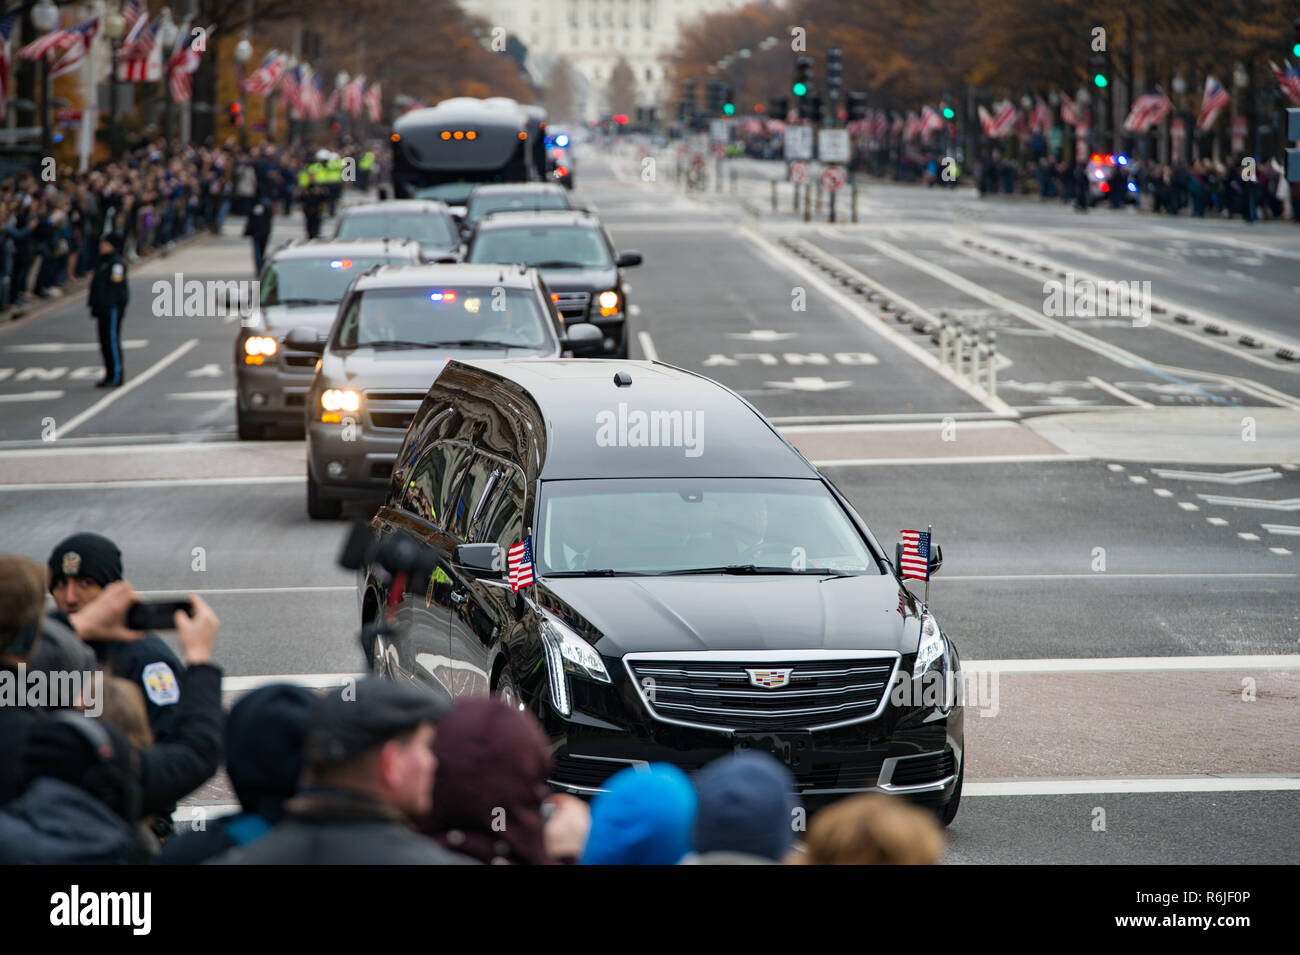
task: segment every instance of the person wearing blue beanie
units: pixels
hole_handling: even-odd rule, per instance
[[[606,791],[596,796],[592,805],[591,827],[581,863],[585,865],[675,865],[689,850],[697,803],[696,792],[688,777],[677,767],[667,764],[651,764],[647,767],[633,767],[620,771],[608,781]]]
[[[794,844],[794,815],[800,803],[795,794],[795,780],[787,768],[770,755],[755,751],[745,751],[715,760],[695,774],[695,784],[699,801],[693,836],[695,852],[683,859],[684,864],[768,864],[782,861]]]

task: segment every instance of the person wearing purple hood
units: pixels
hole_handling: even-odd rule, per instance
[[[433,746],[438,765],[433,786],[432,812],[419,821],[417,828],[448,849],[484,863],[537,865],[554,863],[546,850],[542,805],[550,793],[546,783],[553,762],[547,738],[535,718],[496,699],[483,697],[458,700],[441,722]]]

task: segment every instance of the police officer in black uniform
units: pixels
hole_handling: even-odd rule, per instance
[[[243,234],[251,239],[256,274],[260,276],[264,259],[265,250],[271,233],[273,209],[272,200],[264,193],[259,193],[251,205]]]
[[[141,640],[129,642],[109,641],[87,641],[98,661],[114,675],[138,684],[144,694],[148,721],[156,742],[163,742],[175,726],[180,694],[181,661],[157,634],[147,633]],[[49,558],[49,587],[58,611],[50,616],[68,625],[67,615],[80,610],[109,584],[122,579],[123,573],[120,551],[113,542],[98,534],[80,533],[67,538],[55,547]]]
[[[97,321],[99,339],[105,367],[105,376],[97,383],[97,387],[117,387],[122,384],[124,375],[121,345],[121,325],[125,309],[129,301],[129,286],[126,262],[122,254],[123,241],[120,235],[103,235],[100,241],[100,257],[89,289],[88,304],[91,314]]]

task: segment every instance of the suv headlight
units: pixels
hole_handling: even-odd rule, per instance
[[[324,391],[320,397],[320,403],[323,410],[334,412],[342,411],[355,412],[359,410],[360,404],[360,396],[358,392],[351,390],[335,389],[331,388]]]
[[[539,630],[546,656],[553,705],[563,715],[570,715],[572,707],[568,691],[567,674],[572,674],[605,683],[612,682],[598,652],[566,625],[548,612],[541,610]]]
[[[607,290],[600,293],[596,300],[602,317],[608,317],[618,313],[620,305],[620,297],[617,290]]]
[[[262,364],[265,358],[273,357],[278,349],[278,343],[275,337],[254,335],[247,337],[244,341],[244,363],[249,364]]]

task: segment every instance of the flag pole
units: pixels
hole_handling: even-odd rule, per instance
[[[924,593],[924,602],[928,609],[929,599],[930,579],[931,575],[930,570],[931,557],[930,556],[933,552],[934,543],[933,545],[932,524],[927,524],[927,532],[929,543],[928,549],[926,575]]]

